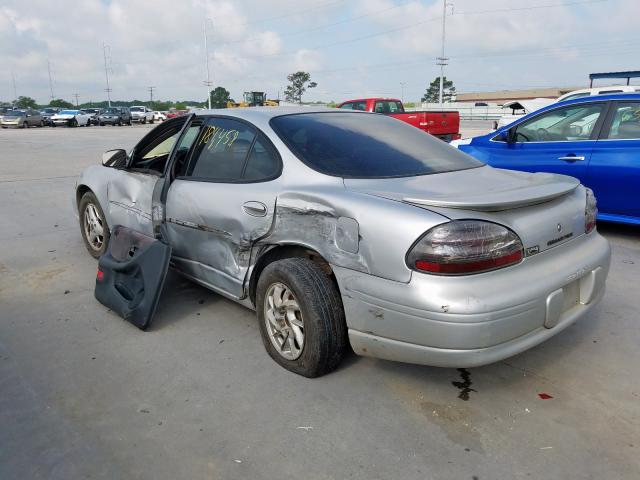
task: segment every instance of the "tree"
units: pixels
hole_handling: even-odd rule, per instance
[[[287,101],[297,103],[301,103],[302,96],[307,88],[315,88],[318,84],[315,82],[310,82],[311,76],[308,72],[298,71],[287,76],[287,79],[292,83],[287,86],[284,93]]]
[[[439,101],[439,91],[440,77],[438,76],[430,83],[426,91],[421,100],[425,102],[435,103]],[[454,96],[455,98],[456,90],[453,85],[453,81],[447,79],[446,75],[443,79],[443,102],[447,102],[451,101]]]
[[[227,108],[227,103],[230,99],[230,92],[223,87],[219,86],[210,92],[211,100],[211,104],[212,108]]]
[[[35,100],[33,98],[24,96],[19,96],[16,102],[15,101],[15,106],[19,108],[33,108],[33,109],[37,108],[37,104]]]
[[[49,106],[57,108],[70,109],[74,108],[73,104],[62,99],[53,99],[49,104]]]

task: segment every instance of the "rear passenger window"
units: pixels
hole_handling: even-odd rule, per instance
[[[640,139],[640,103],[637,102],[633,103],[619,103],[616,107],[609,133],[607,136],[608,139]]]
[[[254,143],[246,164],[245,171],[242,177],[243,181],[259,181],[274,178],[280,174],[280,160],[275,150],[267,140],[259,136]]]
[[[220,182],[253,182],[275,178],[280,172],[280,161],[279,157],[267,140],[261,136],[257,136],[257,131],[248,124],[231,119],[221,118],[210,118],[203,127],[196,141],[196,146],[189,166],[186,175],[195,178]]]

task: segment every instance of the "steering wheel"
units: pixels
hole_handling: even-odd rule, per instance
[[[552,140],[550,133],[544,128],[538,128],[536,132],[538,139],[544,141],[548,141]]]
[[[525,138],[523,139],[527,142],[531,141],[531,140],[528,136],[521,132],[517,130],[516,131],[516,142],[519,137]]]

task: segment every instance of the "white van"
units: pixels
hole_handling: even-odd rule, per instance
[[[640,86],[626,85],[619,86],[607,86],[582,89],[569,92],[557,98],[557,102],[578,98],[590,96],[599,95],[621,93],[631,93],[640,92]]]

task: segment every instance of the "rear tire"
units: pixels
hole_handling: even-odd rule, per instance
[[[313,261],[302,258],[290,258],[273,262],[263,270],[257,283],[256,308],[263,343],[270,357],[286,369],[303,376],[313,378],[329,373],[337,367],[346,352],[348,343],[346,323],[341,298],[336,286],[329,276]]]
[[[29,128],[29,126],[27,122],[28,121],[23,121],[21,128]]]
[[[81,234],[85,245],[90,255],[97,259],[106,251],[110,236],[110,231],[103,211],[98,201],[93,192],[89,191],[84,194],[79,203],[78,209]],[[101,229],[102,234],[99,235]]]

